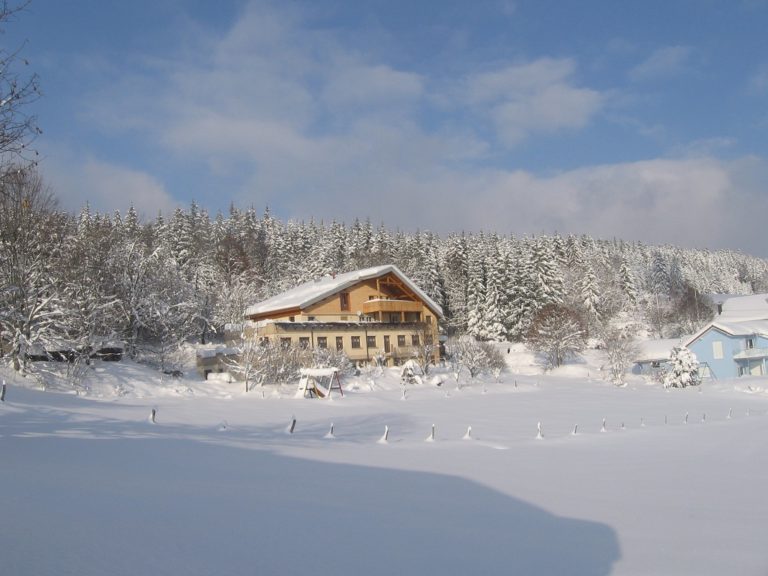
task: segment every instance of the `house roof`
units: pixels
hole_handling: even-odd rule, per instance
[[[634,362],[639,363],[643,363],[661,361],[665,361],[670,358],[670,354],[673,348],[681,344],[681,338],[674,338],[670,339],[648,340],[638,342],[638,352]]]
[[[717,318],[718,321],[729,322],[736,322],[756,320],[764,320],[768,319],[768,294],[757,294],[730,298],[724,301],[722,305],[722,312]]]
[[[764,320],[760,320],[736,322],[716,321],[707,325],[687,340],[685,342],[685,347],[689,346],[711,329],[715,329],[731,336],[741,336],[760,335],[768,337],[768,319]]]
[[[711,329],[715,329],[731,336],[748,336],[758,334],[768,337],[768,294],[763,293],[744,296],[736,296],[725,299],[722,304],[722,313],[717,316],[715,320],[706,325],[695,334],[685,341],[685,347],[689,346]]]
[[[394,265],[384,265],[336,275],[335,277],[325,276],[305,283],[247,308],[245,316],[254,316],[292,309],[304,309],[314,304],[362,281],[376,278],[392,273],[420,298],[439,318],[443,317],[442,308],[429,297]]]

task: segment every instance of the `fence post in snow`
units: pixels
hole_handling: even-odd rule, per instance
[[[296,420],[295,416],[292,416],[291,422],[289,426],[288,431],[289,434],[293,434],[295,429],[296,424]]]
[[[467,440],[471,440],[472,438],[472,429],[471,425],[469,425],[467,431],[462,439]]]
[[[378,443],[382,444],[386,444],[388,443],[388,439],[389,429],[387,425],[385,425],[385,430],[383,435],[378,441]]]
[[[335,438],[334,429],[334,423],[330,423],[330,428],[328,432],[325,436],[325,438]]]
[[[604,417],[602,421],[602,426],[600,432],[604,432],[603,433],[607,431],[606,426],[606,420]]]
[[[2,387],[0,393],[0,402],[5,402],[6,390],[6,383],[4,379],[2,382]]]
[[[732,417],[732,408],[730,408],[727,416],[727,419],[731,419]]]
[[[156,424],[156,416],[157,412],[156,408],[152,408],[151,410],[150,417],[150,422],[154,424],[155,422]]]
[[[434,442],[435,440],[435,425],[433,424],[431,428],[431,432],[429,436],[426,439],[426,441],[430,442]]]
[[[537,434],[536,439],[543,439],[544,436],[543,436],[541,424],[539,421],[537,424]]]
[[[572,435],[574,436],[578,434],[578,424],[576,424],[571,434]]]

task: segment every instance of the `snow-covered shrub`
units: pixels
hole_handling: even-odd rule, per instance
[[[550,304],[541,309],[535,317],[527,337],[527,344],[534,351],[544,356],[548,368],[554,368],[563,364],[566,360],[575,356],[583,349],[586,344],[587,330],[582,317],[575,311],[565,306],[554,304]]]
[[[355,369],[353,364],[345,353],[341,350],[337,350],[333,348],[315,348],[313,351],[313,367],[322,368],[337,368],[342,375],[352,375]]]
[[[618,386],[624,385],[627,371],[633,363],[638,355],[639,348],[630,329],[626,328],[606,327],[601,330],[600,335],[607,358],[608,372],[611,382]]]
[[[701,381],[698,369],[699,365],[695,354],[683,346],[677,346],[670,352],[669,366],[664,375],[663,380],[664,386],[668,388],[670,387],[681,388],[694,385],[698,385]]]
[[[446,343],[446,356],[452,371],[457,377],[463,369],[467,371],[471,380],[485,372],[493,372],[497,379],[505,365],[504,358],[498,350],[492,343],[478,341],[469,334],[449,339]]]
[[[506,362],[503,355],[497,346],[489,342],[481,342],[480,344],[487,358],[487,368],[494,376],[495,381],[498,382],[502,373],[506,368]]]

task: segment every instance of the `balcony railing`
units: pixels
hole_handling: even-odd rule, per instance
[[[378,299],[374,300],[369,300],[363,303],[363,313],[367,314],[382,313],[420,312],[423,309],[421,303],[417,302],[402,300],[395,300]]]

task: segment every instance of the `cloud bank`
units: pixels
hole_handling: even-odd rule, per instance
[[[529,143],[588,130],[610,107],[611,90],[590,86],[581,79],[579,62],[569,57],[543,57],[491,63],[484,69],[446,78],[400,68],[347,46],[330,30],[313,28],[300,14],[267,2],[251,2],[224,35],[199,35],[177,53],[125,73],[118,82],[89,96],[90,121],[107,130],[141,138],[179,170],[201,170],[210,178],[222,177],[229,188],[196,191],[196,201],[212,209],[225,209],[230,201],[242,206],[270,206],[277,215],[288,218],[350,220],[367,217],[393,227],[439,231],[484,230],[521,234],[561,232],[706,247],[753,246],[747,231],[768,208],[759,188],[768,171],[762,159],[721,160],[710,153],[725,146],[690,147],[693,152],[685,158],[652,158],[641,161],[587,166],[554,174],[538,174],[514,165],[515,155]],[[156,176],[120,167],[120,163],[90,159],[63,182],[72,201],[91,199],[91,204],[111,209],[128,196],[140,207],[170,210],[187,191],[167,189]],[[662,47],[626,73],[636,83],[682,73],[691,58],[690,47]],[[754,253],[767,253],[764,247],[755,246]]]

